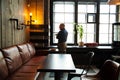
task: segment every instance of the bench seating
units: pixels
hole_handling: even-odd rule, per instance
[[[33,47],[32,43],[26,43],[22,44],[16,45],[6,48],[0,50],[0,80],[34,80],[36,78],[37,70],[38,67],[42,66],[42,63],[43,65],[45,58],[46,60],[46,56],[42,56],[38,55],[40,56],[36,55],[38,56],[35,55],[36,53],[34,46]]]

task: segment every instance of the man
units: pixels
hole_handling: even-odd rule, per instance
[[[63,52],[62,53],[66,52],[66,47],[67,45],[66,44],[68,33],[65,28],[65,24],[61,23],[59,26],[60,31],[59,31],[57,35],[58,43],[58,48],[59,52]]]

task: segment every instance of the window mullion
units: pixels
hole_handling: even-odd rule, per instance
[[[79,23],[77,22],[78,18],[78,1],[76,0],[75,3],[75,23]],[[76,46],[77,44],[77,31],[75,25],[74,27],[75,33],[75,37],[74,42]]]
[[[96,35],[97,33],[96,38],[96,42],[100,43],[99,42],[99,24],[100,12],[100,2],[98,0],[96,10],[97,10],[96,13]]]

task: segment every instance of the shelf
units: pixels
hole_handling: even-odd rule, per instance
[[[49,42],[48,31],[48,26],[46,25],[32,25],[30,28],[30,40],[29,41],[33,43],[34,43],[36,49],[43,49],[48,47],[48,42],[49,44],[48,40]]]
[[[44,30],[30,30],[30,32],[44,32]]]
[[[32,36],[30,37],[33,41],[34,39],[39,40],[37,39],[42,40],[50,39],[48,37],[40,36]]]

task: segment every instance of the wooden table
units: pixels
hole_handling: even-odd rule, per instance
[[[55,78],[54,76],[55,80],[60,80],[60,73],[63,72],[75,72],[75,68],[72,58],[70,54],[48,54],[47,58],[43,66],[38,69],[37,71],[40,72],[55,72]]]

